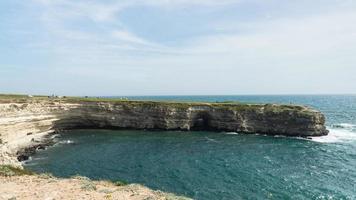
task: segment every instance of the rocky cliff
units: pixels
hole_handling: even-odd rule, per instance
[[[62,99],[34,99],[30,99],[0,101],[0,128],[1,148],[0,163],[15,163],[13,156],[21,149],[39,143],[43,136],[56,130],[64,130],[80,128],[104,128],[174,130],[197,130],[220,131],[248,133],[256,133],[272,135],[301,136],[320,136],[328,133],[325,127],[325,118],[321,113],[310,108],[301,106],[268,104],[264,105],[223,103],[181,103],[165,102],[102,100]]]

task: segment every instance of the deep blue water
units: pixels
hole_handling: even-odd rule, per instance
[[[328,127],[331,131],[329,135],[311,140],[293,138],[207,132],[157,132],[143,131],[81,130],[73,131],[63,135],[59,140],[58,144],[33,156],[32,160],[27,163],[26,167],[39,172],[50,172],[58,176],[67,177],[79,174],[95,179],[125,180],[129,182],[143,184],[152,188],[188,196],[197,199],[331,199],[356,199],[356,96],[176,96],[167,96],[163,97],[130,97],[130,99],[159,100],[204,101],[233,101],[261,103],[290,103],[308,105],[320,110],[326,114]]]

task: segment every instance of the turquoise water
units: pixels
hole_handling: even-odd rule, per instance
[[[33,156],[31,161],[26,164],[27,168],[40,172],[50,172],[58,176],[67,177],[79,174],[95,179],[125,180],[129,182],[140,183],[152,188],[188,196],[197,199],[320,199],[356,199],[356,96],[209,96],[181,97],[134,97],[138,99],[157,99],[161,100],[174,99],[190,101],[220,101],[235,100],[247,102],[259,102],[294,103],[310,105],[323,111],[327,115],[328,126],[331,131],[329,136],[309,140],[293,138],[207,132],[171,132],[92,130],[76,130],[63,135],[59,140],[58,144]]]

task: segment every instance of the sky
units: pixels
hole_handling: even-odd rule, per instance
[[[228,95],[251,94],[356,94],[356,0],[350,0],[111,0],[0,0],[0,93],[45,94],[90,96],[153,95]]]

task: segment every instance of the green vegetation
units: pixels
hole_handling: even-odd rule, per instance
[[[0,165],[0,176],[14,176],[29,175],[33,175],[34,173],[30,171],[23,169],[18,168],[8,165]]]
[[[50,179],[55,178],[51,173],[43,173],[38,176],[41,178],[46,179]]]
[[[13,98],[26,98],[27,96],[28,95],[14,94],[0,94],[0,98],[5,99],[6,98],[10,98],[8,99]]]
[[[30,171],[8,165],[0,165],[0,176],[10,177],[13,176],[32,175],[36,175],[36,174]],[[90,179],[86,177],[80,176],[75,176],[71,177],[75,179],[81,180],[81,189],[84,191],[95,191],[97,190],[97,186],[95,182]],[[177,196],[173,194],[169,193],[165,193],[158,191],[157,192],[161,193],[165,196],[167,200],[186,200],[190,199],[182,196]],[[44,174],[39,174],[38,177],[45,179],[55,179],[56,177],[49,173],[42,173]],[[128,183],[124,181],[107,181],[112,183],[116,186],[123,186],[128,185]],[[111,199],[111,195],[110,193],[114,192],[113,190],[103,189],[105,190],[101,190],[98,192],[105,193],[106,193],[105,198],[110,199]]]
[[[92,191],[97,190],[96,184],[89,180],[83,180],[81,184],[81,189],[87,191]]]
[[[35,100],[43,100],[48,98],[47,96],[43,96],[37,95],[32,97],[28,95],[16,94],[0,94],[0,102],[7,103],[13,102],[18,103],[25,103],[32,99]]]
[[[76,179],[81,181],[81,189],[86,191],[90,191],[97,190],[96,184],[89,178],[84,176],[76,175],[71,177],[74,179]]]
[[[117,103],[124,102],[129,102],[135,104],[158,104],[177,105],[232,105],[241,104],[240,102],[234,101],[226,101],[218,102],[220,101],[214,102],[195,102],[181,101],[181,102],[165,100],[153,100],[155,101],[149,100],[130,100],[127,98],[113,98],[93,97],[66,97],[66,100],[69,101],[91,102],[114,102],[112,103],[119,102]]]
[[[93,189],[93,186],[90,185],[91,179],[87,177],[78,175],[74,175],[76,176],[72,176],[71,178],[79,180],[83,181],[82,182],[83,189]],[[129,184],[128,182],[121,180],[112,181],[110,180],[102,180],[108,182],[109,182],[115,185],[116,186],[124,186]]]
[[[13,176],[32,175],[37,175],[37,174],[31,171],[24,169],[16,167],[9,165],[0,165],[0,176],[4,176],[8,177]],[[38,174],[39,177],[44,179],[48,179],[55,178],[52,174],[48,173],[41,173],[43,174]]]
[[[31,96],[27,95],[7,94],[0,94],[0,100],[13,100],[17,101],[34,100],[43,100],[58,101],[79,102],[110,102],[114,103],[129,102],[133,104],[150,104],[154,105],[157,104],[178,105],[212,105],[210,104],[217,105],[233,105],[240,104],[239,102],[229,101],[217,102],[213,103],[201,102],[191,102],[163,101],[159,101],[137,100],[130,100],[127,98],[114,98],[94,97],[90,97],[60,96],[53,96],[55,97],[49,96],[37,95]]]
[[[112,181],[112,183],[116,186],[124,186],[129,184],[125,181]]]
[[[130,100],[127,98],[113,98],[91,97],[77,97],[45,96],[41,96],[37,95],[33,96],[23,95],[0,94],[0,102],[16,102],[20,103],[44,101],[57,102],[84,103],[92,103],[90,102],[99,103],[101,102],[106,103],[112,103],[116,105],[120,105],[130,107],[134,107],[138,106],[146,109],[159,107],[162,108],[166,108],[187,109],[191,107],[198,106],[202,106],[211,107],[214,109],[221,109],[239,111],[257,111],[263,107],[264,107],[265,111],[278,113],[283,112],[297,111],[302,112],[305,110],[303,106],[289,105],[260,104],[254,104],[237,102],[233,101],[213,102],[193,102],[161,101],[137,100]]]

